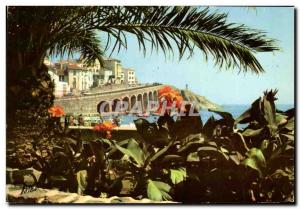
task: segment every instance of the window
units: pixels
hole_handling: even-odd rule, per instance
[[[76,78],[73,78],[73,88],[76,88]]]
[[[73,71],[73,75],[76,76],[76,71]]]
[[[59,75],[59,81],[64,81],[64,76],[63,75]]]

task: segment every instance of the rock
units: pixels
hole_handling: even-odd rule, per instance
[[[199,94],[194,93],[191,91],[184,89],[186,90],[179,90],[184,100],[187,101],[195,102],[197,108],[200,109],[210,109],[214,110],[221,109],[221,106],[210,101],[203,96],[197,95]]]

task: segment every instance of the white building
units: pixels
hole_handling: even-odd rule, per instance
[[[55,64],[55,68],[58,69],[59,80],[62,81],[67,82],[70,87],[70,91],[75,94],[77,94],[83,91],[87,91],[88,90],[93,86],[98,86],[99,82],[97,79],[99,78],[100,74],[100,70],[101,68],[99,63],[93,66],[88,66],[84,64],[81,60],[76,60],[74,61],[63,61],[56,63]]]
[[[69,93],[70,92],[70,88],[67,82],[61,81],[59,75],[57,74],[53,68],[49,68],[48,72],[54,84],[54,93],[55,97],[61,97]]]
[[[124,83],[125,83],[129,85],[135,85],[137,84],[136,81],[137,80],[135,74],[135,70],[131,68],[123,68],[124,76]]]
[[[59,70],[58,70],[55,68],[53,63],[47,58],[45,58],[44,63],[48,68],[48,74],[49,74],[51,79],[54,84],[54,90],[53,95],[54,93],[55,97],[61,97],[69,93],[70,92],[70,88],[67,82],[64,81],[63,76],[59,75]]]
[[[101,68],[103,69],[100,72],[100,78],[99,82],[101,82],[98,84],[103,85],[113,82],[112,81],[115,79],[109,79],[113,77],[113,71],[110,70],[105,68]]]

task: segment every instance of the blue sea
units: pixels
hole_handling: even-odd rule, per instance
[[[222,111],[228,112],[232,114],[232,115],[235,119],[241,115],[245,111],[252,106],[250,105],[223,105],[222,107]],[[216,119],[220,119],[221,118],[219,115],[204,109],[203,109],[201,110],[200,111],[200,116],[202,120],[203,124],[213,115]],[[134,122],[132,121],[139,118],[138,116],[130,115],[120,115],[119,118],[121,119],[121,123],[124,124],[129,124]],[[294,107],[294,105],[292,104],[276,104],[276,108],[283,111],[287,110]],[[144,119],[146,119],[150,122],[153,122],[157,120],[158,118],[158,116],[150,116],[146,118]]]

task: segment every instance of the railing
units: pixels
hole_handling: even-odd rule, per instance
[[[137,130],[135,126],[125,125],[120,125],[122,126],[113,128],[113,131],[135,131]],[[91,126],[70,126],[67,128],[71,129],[84,130],[82,129],[87,130],[91,130],[94,128]]]
[[[96,98],[101,95],[102,96],[110,96],[115,93],[125,92],[129,92],[140,89],[150,88],[160,86],[165,86],[163,85],[154,85],[150,86],[144,86],[136,87],[128,89],[117,90],[115,91],[107,92],[95,93],[91,95],[85,95],[75,96],[71,96],[67,98],[62,98],[56,99],[56,101],[60,101],[75,100],[81,98],[87,98],[85,99],[92,98]]]

